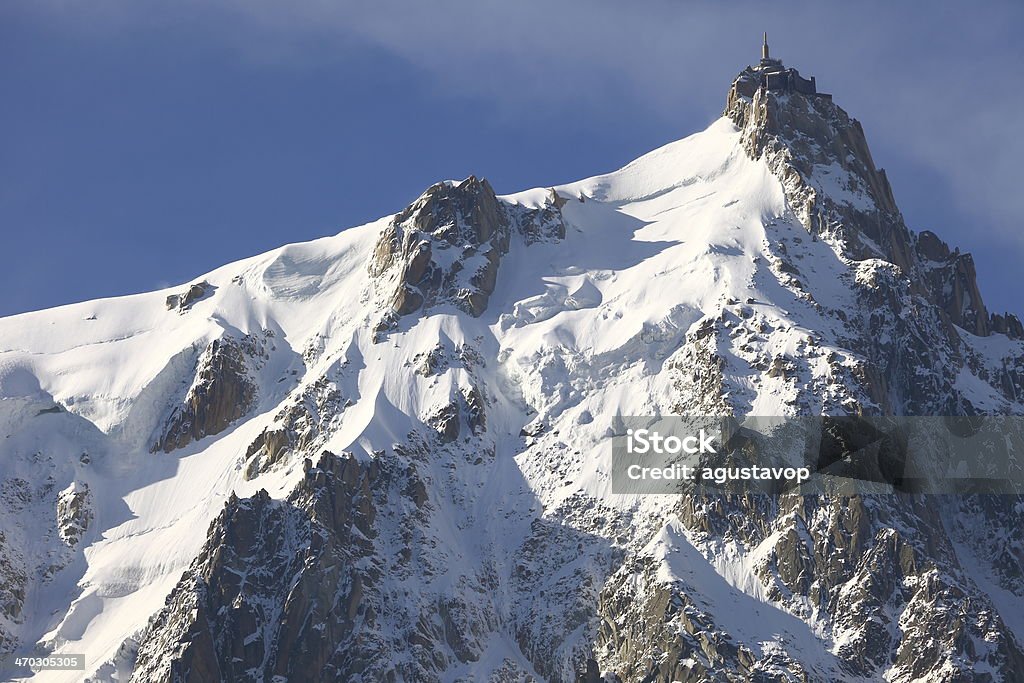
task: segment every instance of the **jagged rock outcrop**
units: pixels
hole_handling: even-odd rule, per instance
[[[675,681],[820,680],[969,680],[976,667],[1011,673],[1020,669],[1024,653],[988,599],[964,575],[936,498],[877,496],[841,498],[787,495],[775,500],[761,496],[691,496],[675,508],[677,515],[648,545],[616,571],[602,588],[599,610],[601,624],[594,647],[603,670],[613,671],[625,681],[668,683]],[[837,645],[832,655],[810,655],[807,649],[807,627],[800,618],[829,631]],[[738,589],[752,579],[764,589],[766,599],[785,606],[785,612],[769,612]],[[748,557],[749,564],[725,582],[712,564],[737,555]],[[751,641],[749,620],[765,619],[763,632],[773,634],[774,647]]]
[[[953,250],[935,234],[929,231],[923,231],[917,235],[916,250],[922,262],[922,271],[935,302],[949,317],[954,324],[978,336],[987,336],[992,333],[1003,334],[1014,339],[1024,338],[1024,328],[1017,317],[1009,313],[1002,314],[988,313],[976,281],[976,268],[971,254],[961,253],[958,248]]]
[[[991,315],[990,328],[993,333],[1003,334],[1012,339],[1020,339],[1024,338],[1024,324],[1022,324],[1018,317],[1011,313],[1006,312],[1002,314],[992,313]]]
[[[372,490],[381,474],[375,463],[365,467],[351,457],[324,453],[315,467],[308,463],[304,478],[285,501],[274,501],[264,490],[247,499],[232,498],[210,528],[206,545],[141,639],[132,680],[143,682],[324,680],[397,680],[383,643],[360,635],[359,627],[374,623],[377,608],[367,598],[382,573],[360,561],[373,549],[375,507]]]
[[[808,674],[800,663],[782,650],[762,658],[716,625],[715,615],[710,614],[695,601],[700,599],[699,592],[679,579],[658,579],[658,562],[633,561],[607,584],[601,597],[602,624],[597,644],[605,662],[621,680],[655,683],[694,683],[706,681],[791,680],[808,680]]]
[[[481,315],[494,288],[501,257],[509,248],[510,223],[504,208],[487,181],[471,176],[460,183],[438,183],[432,186],[415,202],[396,216],[379,238],[369,270],[372,276],[379,277],[391,271],[395,287],[390,302],[392,310],[399,316],[414,312],[422,306],[448,302],[475,316]]]
[[[56,513],[60,538],[69,546],[75,546],[89,527],[93,517],[91,496],[88,485],[75,481],[58,494]]]
[[[950,251],[947,245],[931,232],[925,231],[917,236],[917,253],[922,258],[923,274],[935,302],[949,317],[954,324],[978,336],[987,336],[991,333],[990,319],[976,282],[976,272],[972,255]]]
[[[517,230],[528,244],[565,238],[565,226],[560,210],[565,201],[552,189],[546,203],[538,207],[526,207],[508,204],[497,197],[487,180],[471,176],[460,183],[442,182],[431,186],[414,203],[398,214],[379,237],[368,269],[371,276],[385,281],[389,307],[397,317],[447,302],[476,317],[483,313],[496,284],[501,258],[508,250],[512,231]]]
[[[190,309],[192,304],[210,295],[216,289],[207,281],[191,284],[184,292],[168,295],[165,302],[167,310],[175,310],[180,313],[184,313]]]
[[[14,650],[18,643],[16,632],[17,626],[23,622],[23,611],[29,579],[23,558],[18,550],[11,545],[6,535],[0,530],[0,656],[5,656]]]
[[[782,414],[893,415],[969,415],[983,411],[962,384],[962,372],[973,373],[1011,406],[1024,385],[1024,357],[987,357],[972,346],[973,335],[1015,334],[1019,321],[988,314],[977,288],[973,262],[928,233],[915,235],[904,224],[883,171],[874,166],[861,127],[826,96],[751,88],[748,71],[734,83],[726,113],[742,128],[742,149],[781,180],[789,213],[764,220],[765,247],[750,276],[815,322],[805,328],[781,318],[771,301],[725,297],[701,316],[659,321],[626,344],[648,349],[616,367],[614,357],[595,360],[559,337],[511,370],[498,356],[499,374],[491,376],[480,338],[418,347],[403,362],[412,378],[431,387],[416,398],[416,427],[368,461],[325,455],[284,502],[264,495],[230,502],[212,527],[204,549],[139,642],[134,680],[231,680],[337,678],[358,681],[477,681],[453,674],[479,664],[498,640],[516,652],[491,668],[488,681],[667,683],[677,681],[970,680],[973,667],[1007,673],[1022,667],[1022,650],[988,593],[971,582],[964,548],[994,558],[988,565],[1002,588],[1021,595],[1019,548],[999,530],[1020,524],[1018,507],[985,497],[953,502],[907,496],[685,496],[665,506],[608,507],[582,490],[567,494],[587,460],[573,434],[595,420],[589,408],[569,417],[577,402],[641,361],[664,373],[667,412],[694,415],[742,415],[754,412],[767,391]],[[565,198],[553,190],[536,206],[498,199],[485,180],[434,185],[380,234],[368,272],[391,312],[391,320],[447,303],[479,318],[494,290],[501,260],[517,234],[525,247],[565,238]],[[520,467],[554,491],[535,515],[501,509],[492,520],[518,519],[516,547],[497,551],[479,519],[495,501],[474,498],[497,459],[490,414],[500,391],[527,406]],[[286,401],[245,452],[245,476],[250,479],[321,447],[349,405],[338,374],[329,369]],[[590,272],[567,286],[525,299],[497,327],[503,332],[605,304],[599,281]],[[812,245],[833,250],[844,289],[842,299],[815,277]],[[542,377],[529,397],[515,395],[519,371]],[[471,562],[449,544],[463,535],[474,538]],[[973,539],[965,522],[992,531]]]
[[[9,655],[16,651],[23,652],[25,629],[31,627],[35,614],[35,605],[54,590],[53,582],[81,553],[94,518],[93,501],[89,488],[83,481],[68,481],[70,473],[49,453],[38,451],[23,454],[9,446],[2,454],[5,464],[19,466],[20,474],[9,474],[0,481],[0,667],[12,665]],[[0,669],[0,677],[7,679],[13,675],[9,670]],[[35,406],[29,405],[27,415],[35,415]]]
[[[771,91],[758,87],[752,70],[748,68],[735,79],[727,99],[725,114],[743,129],[743,147],[752,158],[764,158],[783,184],[793,209],[809,232],[814,236],[831,235],[842,242],[850,255],[858,260],[880,256],[910,274],[911,268],[912,238],[896,205],[892,190],[884,171],[875,167],[861,124],[852,118],[827,95]]]
[[[537,207],[511,206],[507,208],[511,220],[528,245],[540,242],[554,242],[564,239],[566,227],[562,212],[562,208],[568,200],[560,195],[553,188],[549,190],[545,203]]]
[[[958,337],[944,322],[941,311],[934,306],[922,306],[911,285],[895,265],[880,260],[869,260],[856,265],[857,298],[860,305],[854,317],[863,333],[857,344],[868,361],[863,370],[862,385],[871,399],[860,406],[859,411],[867,414],[956,415],[965,411],[965,404],[954,388],[957,376],[956,368],[963,363]]]
[[[268,471],[284,459],[290,451],[308,452],[320,446],[332,427],[339,422],[345,410],[352,402],[341,393],[338,382],[344,367],[343,363],[333,365],[330,371],[302,389],[297,396],[275,414],[273,425],[264,429],[249,445],[245,454],[246,463],[244,475],[248,480]]]
[[[416,372],[425,377],[440,376],[449,373],[457,377],[464,376],[457,387],[452,387],[446,399],[429,407],[423,417],[424,423],[436,431],[442,443],[452,443],[462,435],[478,436],[486,430],[488,399],[478,376],[487,363],[475,345],[465,343],[455,346],[446,338],[427,352],[418,355],[412,360],[417,364]]]
[[[862,306],[857,314],[864,334],[856,343],[870,362],[861,369],[870,401],[856,410],[870,413],[875,410],[905,414],[956,414],[964,408],[954,389],[958,367],[974,362],[954,326],[982,337],[996,332],[1015,338],[1023,327],[1014,315],[990,315],[977,285],[973,258],[950,248],[930,231],[915,234],[906,227],[883,169],[875,167],[862,127],[827,95],[770,90],[760,86],[757,70],[749,67],[735,79],[727,97],[725,113],[742,131],[743,148],[751,158],[764,160],[783,185],[790,208],[814,239],[822,239],[858,271],[852,283]],[[780,244],[778,267],[788,273],[798,272]],[[803,284],[793,280],[788,285],[799,291]],[[833,312],[845,321],[848,311]],[[936,405],[936,396],[946,397]]]
[[[449,668],[479,660],[500,619],[494,608],[478,598],[495,589],[494,575],[467,576],[452,570],[450,557],[430,532],[430,493],[407,458],[427,458],[424,445],[379,454],[368,462],[324,452],[315,465],[306,459],[303,478],[285,500],[275,501],[264,490],[247,499],[231,498],[210,528],[204,548],[139,639],[132,681],[246,681],[271,680],[420,681],[436,683]],[[507,672],[523,671],[512,662],[506,662]],[[396,657],[395,652],[409,652],[409,657]]]
[[[460,411],[458,402],[451,402],[439,408],[431,415],[426,418],[426,423],[433,428],[444,443],[451,443],[457,439],[461,431],[461,426]]]
[[[227,335],[212,341],[197,360],[194,379],[181,404],[173,409],[164,424],[152,450],[170,452],[210,435],[218,434],[249,411],[256,399],[257,388],[251,377],[245,347]]]
[[[601,668],[635,682],[774,680],[840,680],[848,675],[869,680],[972,681],[980,668],[1011,676],[1022,667],[1023,650],[987,595],[964,576],[975,560],[950,539],[973,545],[976,557],[995,557],[1002,585],[1019,594],[1020,559],[991,532],[1017,514],[1017,499],[980,496],[955,500],[898,496],[786,496],[775,499],[753,496],[691,496],[675,507],[679,529],[670,524],[652,543],[615,572],[602,589],[595,653]],[[763,374],[752,382],[773,381],[792,397],[785,402],[795,414],[816,411],[896,415],[964,415],[978,411],[960,383],[961,367],[989,376],[954,325],[979,337],[1020,327],[1015,318],[989,316],[978,291],[972,259],[951,250],[931,233],[913,234],[904,225],[883,172],[873,166],[861,127],[824,95],[766,91],[749,68],[734,81],[725,113],[742,129],[743,148],[752,159],[764,160],[783,185],[790,208],[814,239],[828,242],[851,271],[854,306],[841,311],[820,308],[813,289],[800,282],[799,252],[774,243],[773,277],[796,296],[844,327],[844,354],[820,348],[811,334],[793,354],[764,356],[759,339],[778,331],[751,308],[730,299],[716,318],[707,317],[692,326],[672,365],[679,399],[672,412],[685,415],[748,413],[753,402],[742,378],[753,369]],[[724,557],[746,557],[729,582],[749,585],[751,574],[768,599],[784,606],[787,613],[828,630],[836,644],[831,657],[808,658],[798,640],[775,631],[777,646],[763,650],[737,637],[743,625],[701,606],[708,593],[733,590],[700,568]],[[808,381],[819,358],[829,365],[827,386]],[[671,554],[690,545],[701,553],[674,560]],[[1016,380],[1007,379],[1006,402],[1016,402]],[[984,535],[965,532],[967,524],[990,531]],[[1012,354],[1002,366],[1017,365]],[[842,386],[830,402],[828,392]]]

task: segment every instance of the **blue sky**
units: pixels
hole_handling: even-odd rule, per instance
[[[774,54],[802,70],[864,124],[876,163],[887,169],[908,225],[930,230],[975,255],[988,307],[1024,313],[1017,293],[1024,246],[1024,144],[1017,128],[1024,108],[1024,46],[1013,31],[1024,22],[1023,3],[817,3],[613,2],[602,0],[550,2],[351,2],[236,0],[157,2],[7,0],[0,4],[0,254],[0,315],[177,284],[230,261],[287,243],[319,237],[399,210],[437,179],[485,175],[500,193],[564,182],[611,170],[659,145],[700,130],[720,114],[731,77],[758,57],[760,32],[768,30]]]

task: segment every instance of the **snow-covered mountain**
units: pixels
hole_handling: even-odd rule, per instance
[[[1024,504],[1014,496],[622,496],[610,492],[611,433],[623,415],[1024,415],[1024,331],[1015,317],[985,309],[971,257],[905,225],[884,172],[874,166],[861,126],[831,100],[771,59],[741,72],[730,89],[724,115],[705,130],[647,154],[618,171],[569,184],[498,197],[485,179],[437,183],[395,216],[225,266],[178,288],[0,318],[0,647],[4,653],[85,653],[88,671],[38,673],[33,680],[162,681],[623,681],[1024,681]],[[28,677],[9,661],[5,677]]]

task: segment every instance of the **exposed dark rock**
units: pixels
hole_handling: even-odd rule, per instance
[[[484,431],[486,427],[486,406],[484,397],[478,387],[475,386],[463,391],[462,396],[466,406],[466,416],[467,422],[471,430],[474,434],[478,434]]]
[[[167,310],[177,310],[180,314],[191,308],[192,304],[210,295],[216,288],[206,281],[191,284],[185,292],[169,295],[166,299],[166,306]]]
[[[357,564],[370,549],[375,511],[370,490],[379,474],[375,465],[362,466],[353,458],[325,453],[285,501],[275,501],[263,490],[250,499],[231,498],[210,529],[205,547],[168,598],[165,607],[154,617],[139,646],[133,681],[192,681],[349,680],[361,673],[376,681],[398,680],[380,643],[358,636],[357,625],[372,623],[376,615],[367,595],[379,575]]]
[[[603,680],[598,663],[593,659],[591,658],[586,661],[585,669],[579,673],[576,680],[576,683],[603,683]]]
[[[725,112],[743,131],[743,146],[752,158],[765,158],[787,191],[787,196],[801,221],[812,235],[831,233],[844,240],[851,256],[858,259],[881,257],[910,273],[912,242],[911,232],[905,226],[884,171],[875,167],[861,125],[828,98],[797,93],[778,93],[759,88],[749,95],[739,86],[747,81],[740,75],[730,91]],[[862,198],[858,201],[837,202],[816,187],[817,178],[826,175],[840,183],[851,198]],[[836,179],[834,163],[838,163],[842,175]]]
[[[917,235],[916,250],[921,257],[930,261],[942,263],[947,260],[952,255],[948,245],[931,231],[925,230]]]
[[[537,437],[546,431],[547,427],[543,422],[537,421],[526,424],[520,431],[519,436],[524,437]]]
[[[230,337],[225,336],[212,341],[197,362],[195,378],[181,405],[174,408],[165,422],[152,450],[170,452],[209,435],[220,433],[236,420],[248,412],[256,398],[257,389],[250,377],[242,346]]]
[[[418,543],[435,543],[421,532],[426,527],[427,491],[411,463],[401,464],[382,452],[368,462],[324,452],[317,462],[303,465],[304,476],[285,501],[272,500],[264,490],[247,500],[231,497],[209,531],[206,544],[140,638],[132,681],[367,681],[439,683],[452,664],[478,661],[488,635],[499,625],[494,611],[477,604],[476,597],[494,589],[491,577],[478,584],[453,574],[453,590],[425,601],[408,592],[407,578],[419,587],[436,576],[445,581],[446,566],[428,564]],[[401,650],[411,657],[395,657]],[[504,667],[511,676],[516,667]],[[529,680],[523,677],[493,680]]]
[[[859,343],[870,363],[864,368],[861,384],[867,391],[873,402],[883,414],[948,415],[960,413],[957,394],[953,387],[956,380],[955,371],[938,359],[958,357],[960,342],[959,338],[937,307],[917,305],[911,285],[893,265],[872,261],[860,266],[857,294],[862,307],[859,316],[865,334]]]
[[[0,530],[0,656],[8,655],[18,643],[15,629],[23,620],[23,613],[29,580],[23,557],[17,548],[13,547],[5,534]]]
[[[62,541],[69,546],[73,546],[77,544],[91,523],[93,516],[90,491],[86,483],[74,482],[58,495],[56,512],[58,525],[58,532]]]
[[[948,315],[951,322],[968,331],[979,336],[987,336],[991,331],[990,318],[976,281],[976,271],[972,256],[968,254],[961,254],[958,250],[951,252],[948,246],[932,233],[926,231],[918,235],[916,246],[918,255],[922,258],[922,272],[930,291],[932,300]]]
[[[443,443],[450,443],[456,440],[460,434],[461,424],[459,404],[456,402],[451,402],[440,409],[432,416],[426,420],[437,432]]]
[[[641,560],[624,566],[602,590],[599,610],[602,618],[597,644],[598,651],[606,653],[605,662],[624,682],[651,683],[760,680],[766,681],[806,680],[807,674],[799,662],[780,651],[771,655],[758,655],[738,643],[716,625],[714,615],[707,613],[687,594],[687,586],[657,581],[655,565]]]
[[[432,186],[415,202],[397,216],[379,237],[369,271],[375,278],[394,270],[395,287],[390,302],[392,310],[399,315],[406,315],[427,306],[448,302],[475,316],[482,314],[495,284],[501,257],[509,248],[509,221],[504,208],[487,181],[472,176],[459,183],[439,183]],[[453,254],[441,259],[440,251]]]
[[[990,323],[990,328],[992,332],[1005,335],[1013,339],[1020,339],[1024,338],[1024,326],[1018,318],[1011,313],[1007,312],[1003,314],[992,313]]]
[[[586,671],[586,659],[595,657],[589,646],[592,636],[575,651],[567,647],[566,637],[574,633],[594,634],[597,623],[596,607],[604,576],[618,559],[607,547],[583,545],[583,540],[566,520],[536,518],[531,525],[529,536],[516,553],[511,586],[522,596],[515,625],[515,638],[521,652],[528,658],[543,681],[566,683],[574,681],[579,671]],[[571,513],[584,499],[567,502],[565,512]],[[564,661],[571,665],[567,671],[561,667]],[[581,514],[596,513],[592,507]]]
[[[718,335],[721,329],[721,321],[706,317],[695,329],[688,333],[681,358],[673,363],[678,372],[674,385],[678,395],[696,398],[700,404],[684,406],[680,404],[672,406],[672,411],[677,414],[712,415],[732,415],[732,409],[726,400],[722,372],[726,362],[718,353]]]
[[[352,403],[342,395],[336,381],[326,376],[322,376],[303,390],[275,414],[273,427],[265,428],[247,448],[245,456],[247,463],[244,476],[249,479],[266,472],[285,460],[287,455],[293,451],[307,452],[322,444],[325,434],[333,424],[340,420],[345,410]],[[328,374],[336,379],[340,369],[336,365]]]
[[[992,670],[994,680],[1020,670],[1021,650],[986,594],[965,581],[949,531],[957,528],[978,557],[992,558],[991,569],[1005,589],[1020,595],[1023,560],[996,529],[1016,528],[1019,504],[995,496],[941,501],[936,497],[785,496],[781,498],[687,496],[677,511],[695,546],[711,559],[727,544],[760,551],[756,572],[771,599],[804,616],[809,604],[840,640],[834,672],[813,671],[794,652],[758,652],[734,641],[699,605],[700,595],[685,583],[660,581],[640,557],[628,562],[607,581],[601,594],[601,629],[594,649],[600,666],[631,682],[778,680],[826,680],[841,673],[871,680],[990,680],[975,673]],[[814,397],[793,402],[804,410],[844,409],[854,414],[963,415],[977,410],[956,388],[959,369],[969,366],[981,378],[1001,377],[1007,401],[1016,401],[1018,360],[1011,351],[997,368],[979,367],[960,328],[977,335],[1020,333],[1017,318],[988,314],[977,287],[973,261],[927,232],[915,236],[904,226],[883,171],[874,167],[860,126],[827,98],[791,92],[768,92],[742,73],[731,91],[726,112],[740,128],[748,155],[766,161],[783,185],[790,206],[811,235],[827,241],[852,269],[856,306],[832,314],[852,331],[844,341],[859,359],[842,361],[832,352],[823,355],[844,395],[836,408],[822,407],[823,395],[812,385],[802,388]],[[683,415],[743,413],[750,409],[739,390],[724,391],[723,377],[737,371],[733,341],[761,328],[755,312],[706,318],[692,327],[673,362],[680,401],[671,411]],[[770,355],[742,360],[768,377],[784,381],[803,372],[801,354],[814,355],[811,342],[793,358]],[[772,269],[781,284],[796,270],[784,244],[772,246],[783,258]],[[843,189],[829,198],[819,182],[825,173]]]
[[[976,282],[975,267],[971,256],[951,249],[929,230],[915,236],[906,226],[884,171],[875,167],[861,125],[828,97],[793,92],[777,93],[760,87],[752,69],[738,75],[730,91],[725,112],[743,131],[744,146],[751,158],[764,158],[782,182],[790,202],[804,226],[815,237],[826,236],[842,244],[847,257],[856,260],[880,258],[899,267],[903,277],[910,278],[912,293],[923,295],[937,305],[953,324],[982,337],[992,332],[992,323]],[[838,201],[819,189],[821,182],[838,183],[849,199]],[[1007,330],[1013,327],[999,320]]]
[[[495,441],[485,442],[489,393],[483,349],[442,339],[408,359],[408,372],[444,388],[434,413],[420,419],[437,432],[416,429],[367,461],[329,455],[312,460],[347,404],[336,383],[324,380],[286,404],[246,450],[248,477],[299,457],[303,478],[287,500],[231,498],[211,528],[205,547],[139,640],[134,680],[326,680],[476,683],[471,672],[498,637],[519,653],[490,670],[487,682],[626,683],[858,680],[930,681],[1011,680],[1024,665],[1021,649],[985,591],[965,573],[967,548],[985,563],[984,574],[1011,595],[1024,595],[1024,559],[1015,530],[1024,525],[1024,508],[1016,498],[974,497],[792,495],[680,496],[677,503],[603,509],[600,498],[570,490],[584,456],[568,431],[595,418],[559,395],[558,411],[528,408],[521,468],[536,480],[496,482],[513,488],[535,483],[542,498],[521,517],[479,484],[498,470],[471,469],[496,459]],[[956,384],[960,371],[971,371],[999,397],[1015,398],[1024,384],[1024,360],[1017,349],[983,363],[964,331],[1021,335],[1014,316],[988,315],[977,291],[973,262],[928,232],[915,236],[903,223],[884,172],[874,167],[860,125],[820,93],[764,89],[751,69],[735,81],[728,106],[749,155],[767,162],[807,232],[832,246],[851,295],[818,305],[811,264],[799,261],[801,238],[771,246],[770,263],[754,270],[793,293],[792,303],[830,318],[835,328],[824,335],[762,312],[784,302],[722,297],[723,306],[675,335],[664,361],[673,396],[657,406],[682,415],[739,415],[751,412],[759,383],[770,384],[782,413],[963,416],[978,412]],[[376,332],[394,329],[399,316],[450,303],[478,317],[494,289],[501,255],[518,231],[526,244],[564,238],[563,198],[552,189],[544,205],[531,208],[498,200],[485,181],[435,185],[383,231],[369,269],[392,309]],[[616,368],[587,369],[589,358],[561,349],[572,362],[571,401],[616,375]],[[794,644],[787,630],[750,623],[769,615],[805,634]],[[733,420],[729,436],[743,445],[738,459],[757,456]],[[515,520],[514,540],[485,538],[504,533],[503,519]],[[842,190],[829,197],[821,182],[826,176]],[[622,416],[616,416],[607,433],[624,434]],[[18,603],[10,588],[0,604]],[[471,547],[448,540],[470,536]],[[671,530],[670,542],[653,536]]]
[[[417,372],[424,377],[429,377],[438,374],[444,370],[449,366],[448,350],[440,343],[428,352],[417,356],[415,360],[418,364],[417,368]]]
[[[386,283],[385,291],[391,311],[399,317],[424,308],[449,302],[477,318],[483,313],[496,284],[501,258],[508,250],[513,229],[520,233],[527,244],[564,239],[565,225],[560,211],[566,200],[551,190],[547,203],[533,208],[508,204],[497,198],[488,181],[471,176],[460,183],[439,183],[432,186],[383,230],[376,244],[373,258],[368,268],[370,275]]]
[[[293,444],[292,435],[287,429],[264,429],[248,447],[245,456],[248,462],[244,475],[246,479],[251,479],[270,468],[280,460],[284,454]]]
[[[534,209],[522,206],[509,206],[509,212],[512,220],[528,245],[540,242],[556,242],[565,238],[566,225],[561,210],[568,200],[551,188],[546,203]]]

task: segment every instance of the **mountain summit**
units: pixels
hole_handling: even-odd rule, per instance
[[[614,495],[610,485],[611,437],[629,415],[1024,415],[1024,336],[1017,318],[986,311],[970,257],[906,226],[885,173],[874,165],[862,127],[810,81],[769,55],[766,38],[761,62],[740,72],[729,89],[724,115],[707,129],[651,152],[614,172],[559,186],[499,196],[483,178],[434,184],[405,209],[374,222],[224,266],[178,288],[0,318],[0,497],[0,648],[5,652],[86,653],[90,681],[516,681],[656,683],[675,681],[1013,681],[1024,671],[1024,576],[1019,537],[1024,507],[1012,496],[802,495],[760,496]],[[39,680],[80,680],[81,672],[49,672]],[[9,663],[7,677],[29,675]]]
[[[884,170],[875,167],[861,125],[833,102],[831,95],[817,92],[815,79],[804,80],[795,69],[784,67],[781,60],[768,58],[767,34],[760,64],[746,69],[736,77],[729,93],[725,114],[744,130],[743,145],[752,158],[765,158],[789,190],[787,197],[805,227],[814,237],[824,234],[843,244],[844,253],[857,260],[880,258],[901,267],[917,291],[932,300],[948,315],[951,322],[982,337],[994,331],[1022,338],[1022,326],[1014,315],[989,315],[976,284],[974,262],[969,254],[954,253],[931,231],[914,235],[905,225]]]

